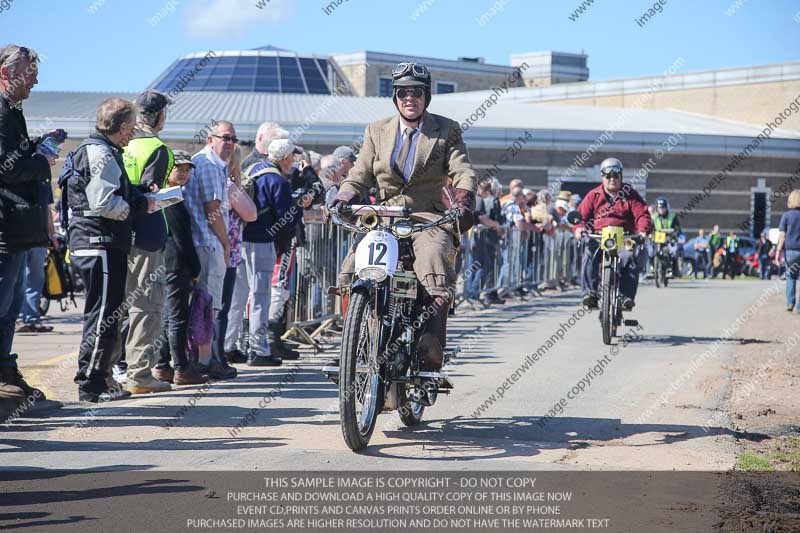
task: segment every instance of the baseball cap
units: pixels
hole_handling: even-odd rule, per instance
[[[137,96],[135,100],[135,103],[144,114],[154,114],[160,112],[173,102],[168,96],[160,92],[153,90],[147,90]]]
[[[349,159],[353,162],[355,162],[357,158],[354,151],[351,147],[347,146],[339,146],[334,150],[333,154],[334,158],[340,160]]]
[[[560,198],[556,200],[555,207],[558,208],[564,209],[565,211],[569,211],[569,207],[568,202]]]
[[[188,152],[181,150],[174,150],[173,153],[174,161],[174,165],[178,165],[189,164],[193,168],[195,167]]]
[[[268,157],[272,160],[276,161],[282,159],[290,154],[299,154],[303,153],[302,147],[296,145],[288,139],[276,139],[271,141],[268,147]]]

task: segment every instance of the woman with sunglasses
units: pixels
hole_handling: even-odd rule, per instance
[[[456,276],[449,258],[454,247],[459,241],[459,232],[466,232],[472,225],[472,214],[475,204],[476,175],[470,163],[459,125],[456,121],[427,112],[431,99],[431,74],[426,66],[404,61],[393,69],[393,102],[399,114],[370,124],[366,129],[363,146],[353,167],[340,185],[340,191],[331,204],[350,203],[365,196],[374,185],[378,190],[377,202],[386,205],[398,205],[412,208],[415,220],[437,221],[449,206],[449,200],[443,190],[448,184],[448,177],[452,178],[452,184],[448,191],[464,214],[458,225],[414,234],[415,273],[426,291],[426,298],[438,310],[427,323],[419,345],[431,348],[424,351],[422,359],[432,371],[441,367],[446,337],[446,319]],[[338,283],[344,295],[349,290],[354,269],[354,256],[352,248],[343,263]]]

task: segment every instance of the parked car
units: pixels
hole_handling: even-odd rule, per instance
[[[757,240],[751,237],[739,236],[740,245],[736,260],[735,275],[759,276],[758,258],[756,252],[756,248]],[[696,252],[694,245],[698,239],[696,237],[687,241],[684,246],[684,252],[681,267],[682,274],[687,277],[693,275],[696,267]],[[755,256],[755,267],[753,264],[752,256]]]

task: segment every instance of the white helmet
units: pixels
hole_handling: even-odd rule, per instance
[[[600,171],[601,175],[604,175],[613,173],[617,174],[621,174],[623,170],[623,166],[621,161],[616,158],[608,158],[603,160],[600,166]]]

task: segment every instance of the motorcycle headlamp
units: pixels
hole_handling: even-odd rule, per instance
[[[635,245],[635,241],[632,239],[626,239],[624,243],[625,250],[630,252],[634,249]]]
[[[616,249],[617,247],[617,242],[615,238],[609,238],[604,241],[603,245],[605,250],[612,251]]]
[[[387,273],[385,269],[378,267],[371,266],[363,268],[358,272],[359,279],[366,281],[372,281],[376,283],[380,283],[387,277]]]
[[[413,232],[413,224],[409,221],[401,220],[394,224],[392,231],[394,235],[398,238],[406,238],[410,236]]]

